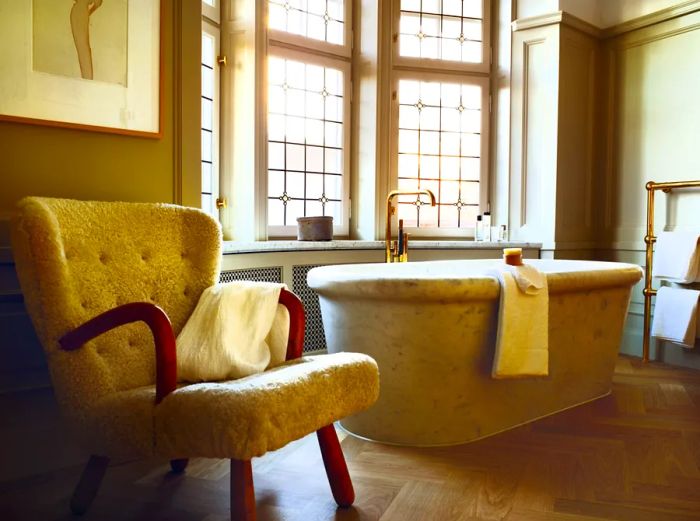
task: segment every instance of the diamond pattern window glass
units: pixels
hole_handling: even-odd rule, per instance
[[[344,133],[343,116],[344,76],[342,70],[280,57],[270,56],[268,60],[269,65],[268,124],[268,226],[296,226],[296,217],[327,215],[333,216],[336,224],[342,222],[343,181],[344,169]]]
[[[406,57],[442,60],[470,63],[478,63],[482,61],[483,19],[482,0],[401,0],[400,6],[399,55]]]
[[[407,227],[465,228],[474,226],[479,207],[481,168],[481,120],[482,89],[480,85],[402,79],[398,85],[399,113],[398,136],[398,189],[431,189],[436,196],[438,204],[434,207],[424,204],[418,198],[414,201],[400,200],[398,214]]]
[[[290,33],[321,41],[325,41],[332,44],[343,45],[344,41],[344,0],[269,0],[269,28]]]

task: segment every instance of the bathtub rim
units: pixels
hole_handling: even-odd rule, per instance
[[[466,259],[462,260],[442,260],[395,264],[368,263],[362,264],[345,264],[322,266],[311,269],[307,276],[307,284],[320,295],[383,300],[400,300],[406,298],[446,301],[490,299],[498,298],[500,286],[496,278],[483,272],[492,262],[496,268],[501,261],[497,259]],[[526,261],[546,272],[550,295],[578,291],[586,291],[611,287],[632,286],[642,279],[643,271],[639,266],[627,263],[596,261],[534,259]],[[437,274],[416,274],[411,272],[411,265],[457,266],[466,262],[482,269],[465,279],[465,273],[444,272]],[[545,268],[552,263],[561,264],[562,269],[566,266],[580,268],[567,271],[552,271]]]

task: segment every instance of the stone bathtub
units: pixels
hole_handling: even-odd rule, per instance
[[[340,421],[345,430],[360,437],[389,443],[420,446],[460,444],[488,436],[609,394],[632,287],[641,277],[641,268],[628,264],[586,261],[550,260],[526,260],[547,274],[549,289],[549,377],[496,380],[491,378],[498,310],[499,283],[486,272],[503,261],[495,260],[461,260],[391,264],[335,265],[312,269],[308,275],[308,285],[318,293],[329,352],[354,351],[368,354],[377,360],[382,380],[379,400],[371,409]]]

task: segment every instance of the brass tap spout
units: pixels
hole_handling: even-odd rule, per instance
[[[393,256],[391,242],[392,244],[391,217],[396,213],[396,208],[392,203],[392,199],[400,195],[414,195],[418,196],[423,195],[427,195],[430,199],[431,206],[436,206],[436,199],[433,191],[427,190],[391,190],[387,196],[386,232],[385,233],[385,252],[386,262],[389,263],[394,262],[401,257],[402,252],[397,252],[397,256]]]

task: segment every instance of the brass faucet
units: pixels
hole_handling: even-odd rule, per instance
[[[385,254],[387,263],[398,262],[406,262],[408,259],[407,255],[408,249],[408,241],[407,243],[408,234],[403,232],[402,227],[400,228],[398,241],[392,241],[391,226],[391,218],[396,212],[396,208],[392,203],[393,198],[400,195],[427,195],[430,199],[431,206],[436,206],[436,198],[432,191],[426,190],[391,190],[387,196],[386,232],[385,235]]]

